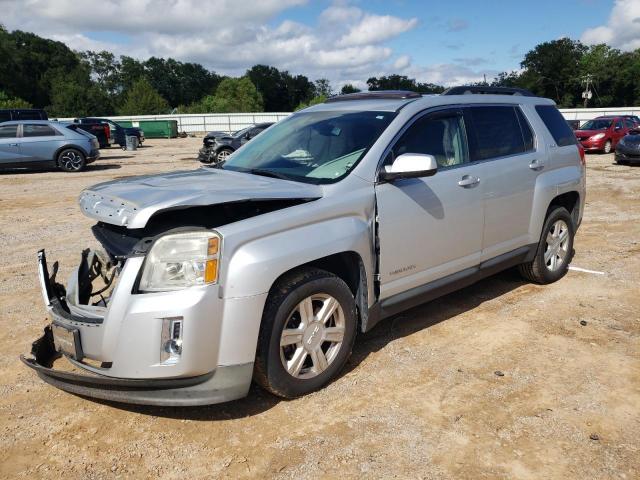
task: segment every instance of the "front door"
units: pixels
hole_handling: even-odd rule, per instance
[[[380,300],[478,265],[482,246],[483,216],[482,185],[482,164],[470,163],[464,115],[458,110],[445,110],[424,115],[413,123],[402,135],[392,148],[385,163],[390,165],[396,157],[404,153],[432,154],[438,162],[438,171],[434,176],[380,183],[376,187],[378,218]]]
[[[18,124],[12,124],[8,125],[0,125],[0,164],[8,164],[20,162],[20,149],[18,141]]]

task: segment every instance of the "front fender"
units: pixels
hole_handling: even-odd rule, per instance
[[[352,251],[360,255],[369,276],[369,269],[372,264],[371,231],[370,225],[363,219],[356,217],[341,217],[301,226],[251,240],[238,247],[226,264],[226,274],[222,282],[225,297],[243,297],[267,293],[277,278],[286,272],[296,267],[333,254]]]

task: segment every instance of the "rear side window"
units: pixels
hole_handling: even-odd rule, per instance
[[[532,130],[529,123],[519,107],[515,107],[516,112],[520,126],[523,138],[525,151],[529,151],[534,149],[534,138]]]
[[[481,160],[523,153],[527,150],[516,109],[512,106],[475,106],[470,108],[470,114],[472,119],[475,139],[475,151],[474,160]],[[527,141],[532,144],[532,135],[529,131],[531,138]]]
[[[16,125],[6,125],[4,126],[0,125],[0,139],[12,138],[16,138],[17,136],[17,130],[18,126]]]
[[[539,105],[534,107],[554,139],[558,147],[568,146],[569,145],[575,145],[577,141],[575,135],[562,115],[555,106],[549,105]]]
[[[55,129],[48,125],[24,124],[23,127],[23,137],[33,137],[54,136],[59,134]]]

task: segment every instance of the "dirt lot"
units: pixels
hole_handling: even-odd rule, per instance
[[[0,174],[0,475],[6,478],[255,478],[426,478],[430,479],[481,478],[636,479],[640,472],[640,168],[613,165],[611,156],[589,155],[587,208],[577,239],[574,266],[600,271],[605,275],[572,271],[556,285],[541,287],[524,283],[509,271],[401,315],[360,336],[345,374],[324,390],[294,401],[281,401],[254,387],[248,398],[229,404],[189,409],[130,407],[101,403],[67,394],[45,384],[17,360],[47,323],[36,277],[35,251],[46,246],[49,259],[60,259],[62,279],[78,261],[81,249],[95,244],[89,229],[93,222],[82,216],[75,201],[82,188],[98,182],[139,174],[199,167],[194,158],[201,139],[151,140],[137,153],[103,149],[103,158],[82,174],[9,172]]]

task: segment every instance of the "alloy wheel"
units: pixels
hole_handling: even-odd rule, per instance
[[[568,226],[564,220],[557,220],[552,226],[547,235],[546,240],[544,256],[545,266],[551,271],[556,271],[562,267],[566,260],[568,255],[569,235],[569,230]]]
[[[221,150],[217,155],[217,161],[219,162],[224,161],[233,153],[227,150]]]
[[[336,299],[328,294],[321,293],[309,296],[300,302],[289,315],[281,334],[280,343],[280,356],[283,367],[291,376],[301,379],[313,378],[325,371],[336,358],[342,347],[345,331],[345,315],[342,307]]]
[[[83,160],[80,154],[77,152],[71,150],[63,153],[60,159],[60,163],[62,167],[66,170],[79,170],[82,166]]]

